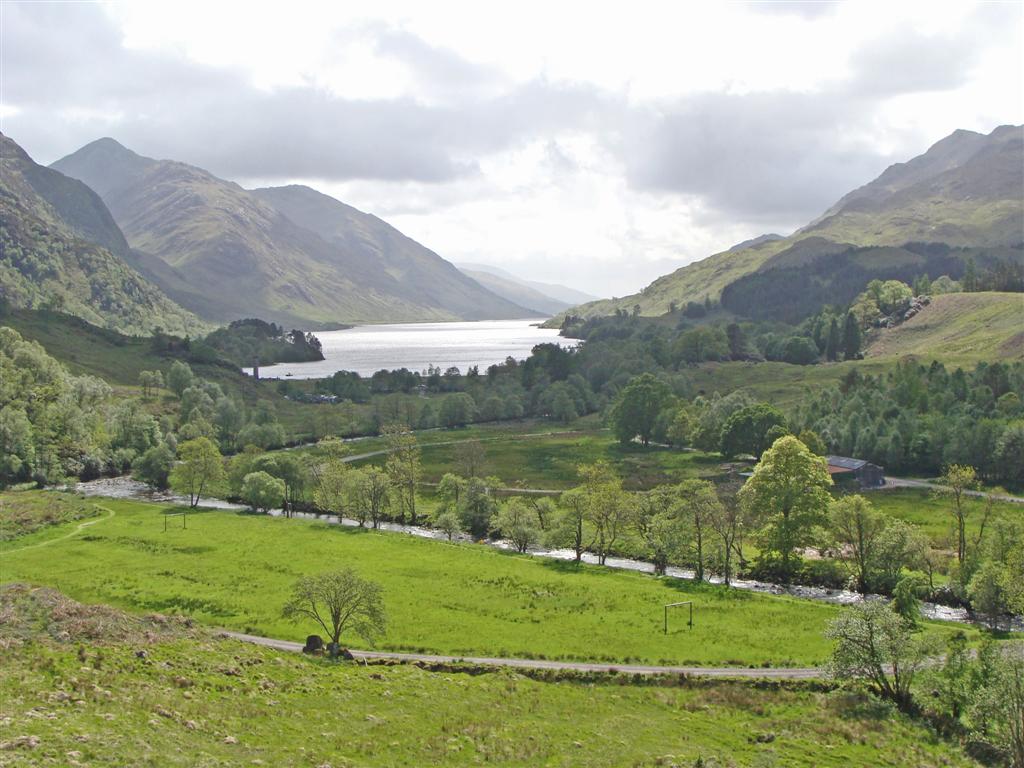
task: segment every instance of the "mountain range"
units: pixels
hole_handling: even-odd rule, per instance
[[[0,134],[0,297],[9,307],[58,309],[77,316],[99,326],[131,334],[148,334],[158,327],[183,336],[208,328],[201,320],[169,299],[160,289],[125,263],[131,249],[100,197],[85,184],[34,162],[14,140]]]
[[[514,275],[506,270],[490,265],[471,263],[456,264],[460,271],[499,295],[519,305],[535,309],[537,315],[554,315],[572,306],[598,298],[566,286],[527,280]]]
[[[637,294],[583,304],[564,313],[580,317],[595,317],[638,308],[642,315],[660,315],[691,302],[719,299],[729,286],[746,277],[786,269],[802,272],[805,278],[814,270],[828,272],[846,268],[852,259],[856,268],[892,267],[892,258],[902,259],[907,269],[920,268],[921,249],[907,251],[906,244],[946,245],[944,256],[1020,260],[1024,229],[1024,126],[1000,126],[987,135],[963,130],[956,131],[910,161],[890,166],[876,179],[844,196],[814,221],[789,236],[762,235],[660,277]],[[777,272],[777,284],[785,283],[794,275]],[[558,316],[549,322],[557,325],[563,319]]]
[[[343,323],[500,319],[532,316],[530,311],[487,290],[439,256],[381,220],[309,188],[297,186],[249,190],[187,163],[143,157],[108,137],[93,142],[52,164],[51,169],[86,184],[101,197],[128,244],[122,258],[179,304],[206,320],[221,323],[244,317],[258,317],[285,325],[314,328]]]

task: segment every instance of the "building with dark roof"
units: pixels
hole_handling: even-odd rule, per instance
[[[836,485],[850,485],[855,484],[864,489],[881,487],[885,485],[884,468],[861,459],[831,455],[826,457],[829,473]]]

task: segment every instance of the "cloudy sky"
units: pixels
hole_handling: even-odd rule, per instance
[[[247,186],[303,182],[382,217],[452,261],[490,263],[534,279],[566,283],[599,295],[624,295],[670,270],[767,231],[787,233],[821,213],[841,195],[960,127],[986,133],[999,124],[1024,122],[1024,18],[1021,3],[781,2],[515,2],[232,3],[224,2],[52,3],[0,2],[0,128],[42,163],[49,163],[98,137],[111,136],[143,155],[187,161]]]

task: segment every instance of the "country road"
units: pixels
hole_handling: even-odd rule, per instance
[[[798,680],[821,678],[825,676],[824,670],[817,668],[753,668],[731,667],[700,667],[591,663],[512,658],[456,656],[372,651],[350,650],[355,659],[374,660],[392,660],[407,663],[460,663],[509,668],[589,672],[615,672],[627,674],[660,675],[680,675],[721,678],[794,679]],[[304,644],[224,630],[224,635],[241,641],[288,652],[301,652]]]
[[[943,490],[948,488],[940,484],[924,480],[911,478],[900,478],[885,476],[885,488],[907,488]],[[1024,497],[1005,494],[995,494],[983,491],[970,490],[964,491],[964,495],[979,498],[992,498],[999,501],[1024,504]]]

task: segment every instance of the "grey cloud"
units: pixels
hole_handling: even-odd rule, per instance
[[[374,100],[342,99],[309,87],[262,91],[234,72],[206,67],[166,55],[125,49],[113,24],[97,6],[74,5],[29,7],[18,5],[7,11],[4,27],[5,102],[23,111],[5,120],[4,129],[41,159],[50,161],[100,135],[109,134],[141,153],[184,160],[231,178],[274,178],[370,179],[438,183],[477,173],[477,158],[558,129],[586,123],[603,101],[591,88],[558,86],[539,79],[490,98],[465,98],[453,104],[427,105],[410,99]],[[474,80],[468,64],[403,33],[380,29],[380,43],[389,54],[415,62],[421,77],[435,82],[452,76],[457,84]],[[491,76],[483,72],[476,81],[486,82]]]
[[[677,192],[701,197],[715,211],[752,220],[777,221],[783,220],[800,221],[820,213],[827,204],[884,169],[885,160],[872,151],[838,152],[835,137],[857,123],[862,106],[842,97],[789,93],[774,93],[737,96],[708,94],[682,100],[660,111],[632,121],[623,141],[629,180],[637,188]]]
[[[980,51],[973,41],[962,35],[954,38],[926,36],[909,29],[903,29],[872,41],[857,51],[850,61],[856,75],[847,87],[851,93],[881,97],[907,93],[950,90],[961,86],[968,80],[972,66],[978,59]]]
[[[743,4],[748,8],[759,13],[798,16],[808,19],[815,19],[830,14],[835,10],[839,3],[833,0],[755,0]]]

